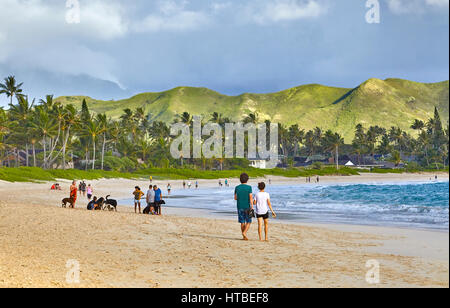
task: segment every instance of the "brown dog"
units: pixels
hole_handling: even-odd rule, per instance
[[[72,198],[64,198],[62,201],[62,206],[63,208],[67,208],[67,205],[68,203],[70,208],[74,208],[74,199]]]

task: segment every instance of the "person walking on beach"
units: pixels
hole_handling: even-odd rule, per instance
[[[248,174],[242,172],[240,179],[241,185],[237,186],[235,189],[234,199],[237,201],[238,219],[241,225],[241,229],[243,240],[248,241],[247,233],[249,230],[252,222],[252,218],[250,213],[253,208],[253,203],[252,186],[247,185],[249,178]]]
[[[270,200],[270,196],[269,193],[265,192],[265,187],[267,186],[262,182],[258,184],[258,188],[260,191],[256,194],[254,203],[256,207],[256,216],[258,220],[258,228],[259,240],[262,241],[262,225],[264,221],[265,233],[265,240],[267,243],[269,239],[268,234],[269,210],[270,209],[273,218],[276,218],[276,214],[273,210]]]
[[[81,191],[83,196],[85,197],[86,195],[86,190],[87,186],[85,182],[83,180],[80,185],[81,185]]]
[[[136,186],[134,191],[133,193],[134,197],[135,213],[137,213],[137,206],[139,209],[139,214],[141,214],[141,205],[140,201],[142,197],[144,194],[138,186]]]
[[[187,182],[183,181],[183,189],[186,189],[186,183]]]
[[[151,185],[153,181],[153,177],[151,175],[149,178]]]
[[[198,189],[199,187],[199,183],[197,180],[195,183],[195,188]]]
[[[159,189],[155,184],[154,186],[154,206],[156,215],[157,215],[161,216],[162,212],[161,210],[162,198],[162,193],[161,189]]]
[[[89,201],[90,201],[93,195],[93,189],[90,183],[87,187],[87,197]]]
[[[70,187],[70,198],[73,199],[73,206],[70,207],[75,208],[75,204],[77,199],[77,188],[76,181],[73,181],[71,186]]]
[[[171,193],[171,186],[170,182],[167,186],[168,194],[169,196]]]
[[[225,179],[225,187],[229,187],[228,179]]]

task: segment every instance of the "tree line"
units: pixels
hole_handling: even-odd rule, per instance
[[[188,159],[174,160],[170,154],[170,129],[167,123],[152,120],[151,114],[146,114],[143,108],[125,109],[119,119],[112,119],[103,114],[95,114],[89,110],[87,102],[83,100],[81,111],[71,105],[64,105],[54,101],[53,96],[49,95],[39,101],[31,100],[22,92],[23,83],[18,83],[13,76],[8,76],[0,85],[0,94],[9,98],[9,106],[7,110],[0,108],[0,166],[18,167],[23,166],[41,167],[47,169],[53,168],[104,169],[108,170],[131,171],[141,168],[159,167],[163,168],[176,167],[212,169],[218,168],[223,169],[248,168],[248,161],[244,159]],[[442,168],[448,165],[449,124],[444,128],[438,110],[435,109],[434,117],[427,121],[415,120],[410,127],[417,133],[413,135],[397,127],[385,128],[374,126],[366,128],[360,124],[356,126],[354,139],[348,144],[338,132],[330,130],[325,131],[318,127],[307,131],[296,125],[289,126],[279,125],[279,153],[285,166],[293,166],[295,157],[301,156],[310,157],[320,155],[333,159],[339,169],[339,156],[344,154],[357,156],[360,164],[363,157],[382,155],[399,165],[404,157],[408,157],[409,162],[425,168]],[[217,123],[223,127],[232,120],[214,112],[207,121]],[[194,118],[187,111],[174,117],[174,122],[181,122],[191,125]],[[244,118],[243,123],[259,124],[258,113],[251,113]],[[270,121],[265,121],[269,128]]]

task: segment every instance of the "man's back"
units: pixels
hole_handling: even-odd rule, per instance
[[[155,197],[155,202],[160,201],[161,201],[161,197],[162,191],[158,188],[159,189],[155,190],[155,194],[154,199]]]
[[[240,209],[246,209],[250,208],[250,195],[252,192],[252,187],[246,184],[241,184],[235,188],[235,192],[237,201],[237,208]]]

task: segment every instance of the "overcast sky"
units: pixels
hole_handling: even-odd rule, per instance
[[[87,95],[102,99],[119,99],[141,92],[166,90],[178,86],[196,86],[207,87],[225,94],[233,95],[248,92],[267,93],[303,84],[316,83],[335,86],[354,87],[371,77],[382,78],[395,77],[424,82],[444,81],[449,79],[449,0],[379,0],[381,17],[379,25],[366,23],[366,0],[154,0],[78,0],[80,7],[80,19],[78,24],[74,9],[66,9],[66,0],[0,0],[0,78],[12,75],[24,83],[24,91],[34,97],[39,98],[46,94],[63,95]],[[0,104],[5,104],[6,98],[0,97]]]

